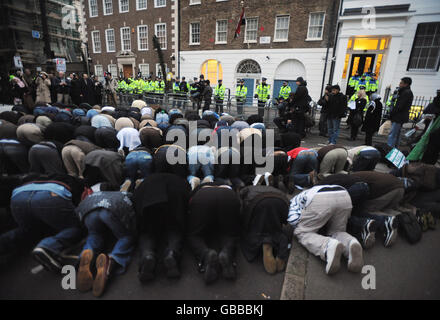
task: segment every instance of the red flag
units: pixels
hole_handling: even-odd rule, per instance
[[[241,26],[244,25],[245,25],[244,10],[244,6],[242,9],[242,14],[241,12],[240,18],[237,25],[234,36],[234,39],[238,37],[240,35],[241,31]]]

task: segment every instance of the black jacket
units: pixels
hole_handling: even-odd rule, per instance
[[[405,88],[400,88],[398,91],[398,95],[397,100],[395,105],[392,109],[390,115],[390,121],[398,123],[403,124],[409,121],[409,112],[412,104],[413,98],[413,94],[409,86]]]
[[[341,93],[339,93],[335,95],[330,95],[328,101],[327,105],[328,107],[327,111],[329,119],[330,118],[341,118],[345,117],[347,110],[347,100],[345,95]]]

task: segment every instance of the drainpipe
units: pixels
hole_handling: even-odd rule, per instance
[[[40,0],[40,4],[41,20],[43,33],[44,47],[44,52],[46,56],[47,60],[53,59],[50,44],[50,37],[48,27],[47,18],[46,1],[44,0]]]

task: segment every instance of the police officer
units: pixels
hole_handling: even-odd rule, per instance
[[[347,96],[351,96],[354,92],[355,94],[355,89],[360,79],[358,70],[355,74],[355,75],[351,77],[350,76],[349,82],[349,86],[347,92]]]
[[[235,96],[236,96],[237,108],[237,114],[241,115],[242,113],[243,115],[243,106],[246,101],[247,93],[247,86],[246,88],[244,79],[241,79],[238,86],[237,85]]]
[[[287,100],[289,96],[291,91],[291,87],[289,86],[287,81],[283,81],[283,84],[281,88],[280,89],[278,98],[280,99],[281,97],[283,100]]]
[[[175,94],[175,96],[173,98],[173,108],[175,108],[176,104],[179,109],[181,106],[181,99],[178,95],[182,94],[181,93],[180,84],[180,77],[176,76],[175,81],[173,84],[173,94]]]
[[[223,104],[225,93],[225,87],[222,83],[222,79],[218,80],[218,83],[214,90],[215,111],[218,115],[219,114],[223,113]]]
[[[266,84],[267,78],[262,77],[262,83],[261,83],[257,86],[257,90],[254,98],[258,98],[258,115],[262,117],[264,117],[264,108],[266,103],[270,98],[270,85]]]

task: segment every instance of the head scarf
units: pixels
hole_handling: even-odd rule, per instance
[[[153,127],[143,127],[139,132],[141,142],[144,147],[151,149],[157,148],[162,145],[162,132],[160,129]]]
[[[108,127],[113,128],[113,126],[111,122],[105,115],[99,115],[101,114],[93,116],[93,117],[91,121],[91,126],[96,127],[94,128]]]
[[[117,137],[120,142],[120,145],[119,150],[120,150],[125,147],[126,147],[131,151],[141,145],[141,141],[139,137],[139,133],[136,129],[132,128],[123,128],[118,132]]]
[[[30,123],[25,123],[17,128],[17,137],[20,141],[29,146],[32,145],[36,144],[44,140],[44,138],[41,127],[36,124]]]
[[[35,119],[35,123],[39,124],[45,130],[52,122],[52,121],[48,116],[42,115],[40,116],[39,116]]]
[[[115,123],[115,129],[118,131],[122,130],[124,128],[134,128],[134,124],[132,120],[131,122],[131,119],[127,117],[122,117],[118,119],[117,119]]]

